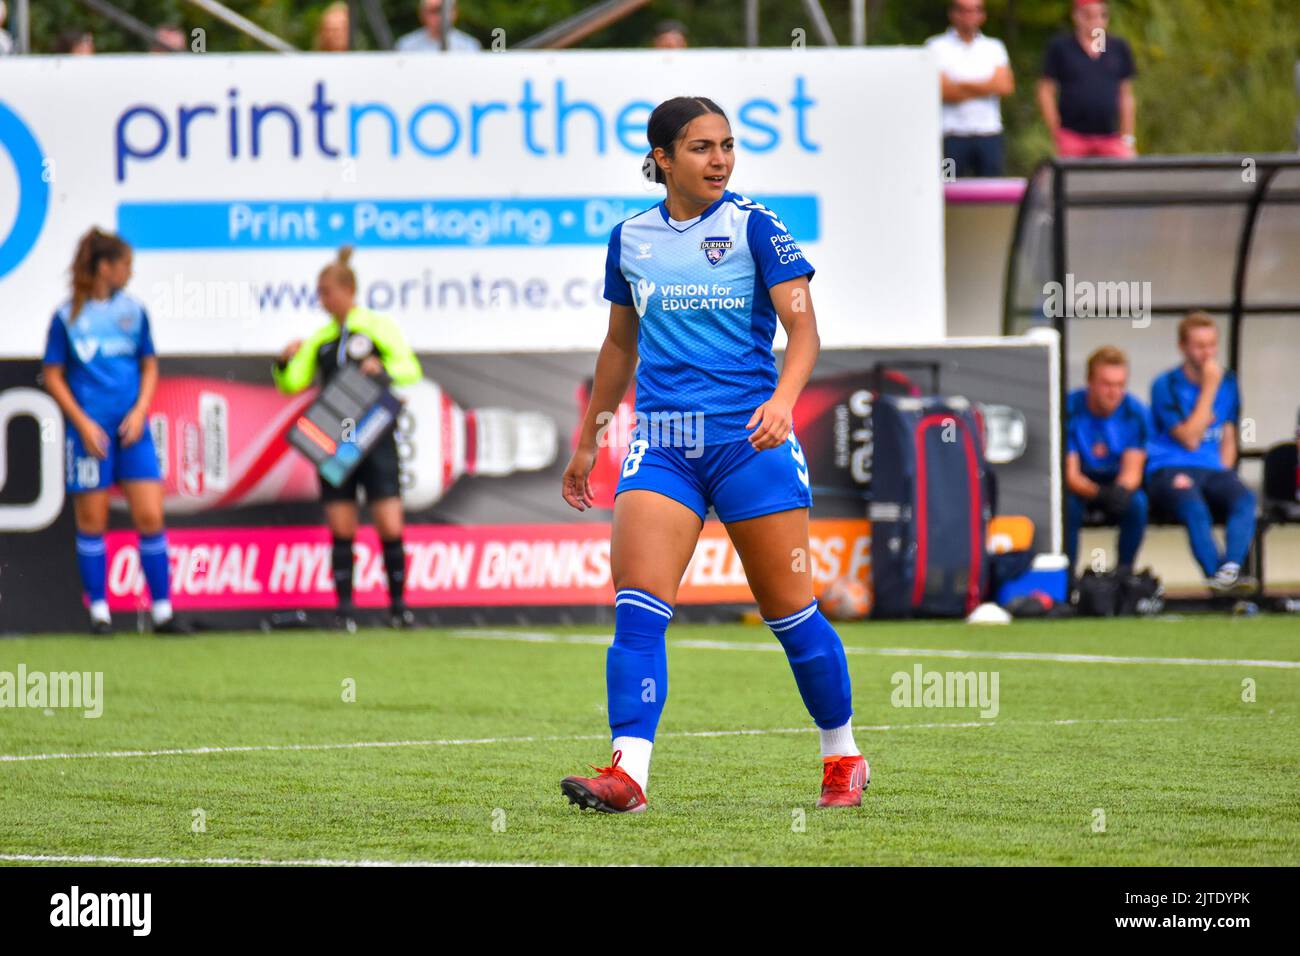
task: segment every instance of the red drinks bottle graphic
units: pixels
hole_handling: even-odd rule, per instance
[[[320,482],[312,463],[284,441],[287,429],[315,399],[315,389],[288,398],[269,386],[187,376],[161,378],[150,413],[150,427],[162,468],[166,509],[174,514],[288,501],[316,500]],[[543,414],[500,408],[463,408],[436,383],[428,379],[392,390],[406,402],[396,428],[404,506],[412,511],[432,507],[461,476],[496,476],[548,467],[557,453],[557,432],[553,420]]]

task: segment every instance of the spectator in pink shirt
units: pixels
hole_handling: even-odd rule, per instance
[[[1135,101],[1131,81],[1136,72],[1133,55],[1127,41],[1106,31],[1109,16],[1107,4],[1096,0],[1074,0],[1073,33],[1061,33],[1049,43],[1037,89],[1038,104],[1054,141],[1058,157],[1135,157]]]

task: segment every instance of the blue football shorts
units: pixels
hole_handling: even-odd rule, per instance
[[[703,521],[711,505],[719,520],[732,522],[797,508],[810,508],[812,501],[807,462],[792,430],[785,443],[775,448],[756,451],[747,439],[692,448],[653,444],[634,435],[624,459],[615,495],[636,488],[660,493],[692,509]]]
[[[71,494],[106,489],[120,482],[138,480],[161,480],[161,472],[152,435],[147,423],[139,440],[129,445],[123,445],[115,424],[99,423],[108,438],[108,453],[104,459],[97,458],[87,450],[78,432],[69,423],[66,427],[65,442],[65,477],[67,491]]]

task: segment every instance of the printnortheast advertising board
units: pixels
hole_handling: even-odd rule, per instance
[[[728,113],[737,147],[731,189],[776,211],[817,270],[813,291],[825,346],[933,342],[943,337],[945,308],[937,66],[922,49],[562,52],[427,56],[387,54],[38,57],[0,59],[0,296],[6,314],[0,357],[38,357],[52,310],[67,296],[67,273],[77,238],[94,224],[121,233],[136,249],[133,293],[145,303],[161,354],[269,354],[318,325],[314,278],[340,244],[356,245],[361,304],[396,317],[420,352],[591,349],[603,336],[609,308],[602,296],[606,246],[615,224],[663,199],[663,189],[641,178],[648,116],[655,103],[683,93],[709,95]]]

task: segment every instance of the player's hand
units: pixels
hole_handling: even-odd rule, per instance
[[[1217,359],[1211,358],[1204,363],[1201,371],[1204,385],[1217,388],[1223,379],[1224,371]]]
[[[382,374],[384,370],[382,362],[378,356],[372,354],[364,359],[360,365],[360,369],[365,375],[376,376]]]
[[[84,425],[78,426],[78,432],[86,449],[95,457],[99,459],[106,459],[109,447],[109,439],[103,429],[93,421],[87,420]]]
[[[123,445],[132,445],[140,439],[144,431],[146,416],[144,411],[139,409],[132,409],[121,422],[118,429],[118,433],[122,440]]]
[[[572,507],[581,512],[594,507],[594,495],[589,482],[589,475],[594,465],[595,457],[594,449],[579,448],[574,453],[564,471],[562,482],[562,497]]]
[[[792,427],[792,408],[789,403],[774,397],[758,407],[747,424],[746,429],[755,429],[748,439],[755,450],[763,450],[778,447],[786,441]]]
[[[1093,499],[1092,503],[1106,514],[1115,519],[1122,519],[1128,509],[1131,497],[1131,491],[1118,483],[1101,486],[1098,493]]]
[[[302,339],[295,339],[288,344],[281,352],[279,358],[280,365],[284,365],[288,363],[301,347],[302,343]]]

